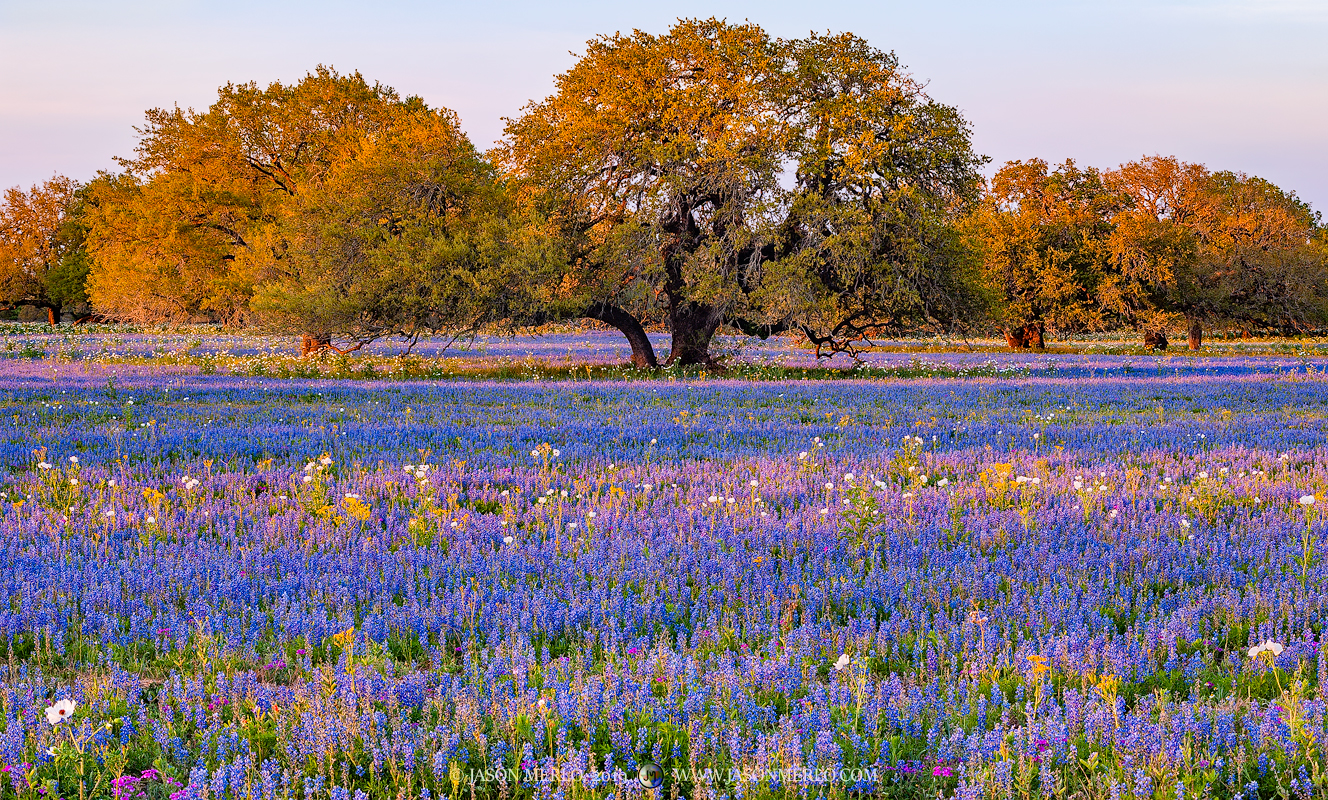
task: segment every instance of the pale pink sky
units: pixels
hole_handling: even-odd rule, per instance
[[[973,125],[976,148],[999,162],[1032,156],[1106,167],[1155,152],[1267,177],[1325,210],[1328,201],[1328,0],[1233,0],[1229,2],[836,2],[535,3],[316,2],[202,2],[198,0],[49,0],[41,2],[0,1],[0,187],[32,184],[58,171],[84,180],[131,151],[144,110],[156,106],[207,106],[225,81],[293,81],[321,62],[455,109],[478,146],[485,148],[501,135],[503,118],[550,91],[554,74],[570,67],[586,38],[636,28],[662,33],[677,16],[715,16],[757,22],[778,36],[799,36],[810,30],[853,31],[899,56],[937,100],[963,108]]]

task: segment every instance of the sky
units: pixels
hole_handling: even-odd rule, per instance
[[[1328,0],[1251,0],[1156,2],[863,1],[742,2],[734,0],[511,2],[343,2],[152,0],[0,0],[0,187],[31,185],[58,173],[85,180],[132,152],[145,110],[156,107],[206,108],[225,82],[294,82],[321,63],[458,111],[468,135],[483,150],[502,136],[503,120],[551,92],[555,75],[571,67],[588,38],[636,29],[662,34],[677,17],[711,17],[755,22],[775,36],[790,38],[816,31],[851,31],[897,56],[936,100],[960,108],[972,125],[974,148],[992,159],[991,170],[1008,160],[1034,158],[1108,168],[1145,155],[1159,154],[1264,177],[1328,212]]]

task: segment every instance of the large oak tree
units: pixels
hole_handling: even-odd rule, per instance
[[[1174,157],[1153,156],[1123,165],[1106,176],[1109,182],[1129,198],[1129,206],[1114,216],[1115,294],[1107,297],[1107,305],[1124,321],[1148,332],[1162,330],[1174,319],[1184,320],[1189,347],[1197,350],[1202,344],[1204,325],[1222,322],[1284,334],[1302,332],[1323,323],[1328,309],[1328,261],[1321,246],[1323,233],[1317,216],[1303,201],[1263,179],[1232,172],[1209,172],[1203,165],[1183,163]],[[1152,333],[1154,342],[1165,345],[1165,335]]]
[[[204,112],[177,108],[149,110],[134,157],[123,161],[124,173],[95,182],[90,203],[89,247],[95,259],[88,292],[100,312],[137,321],[185,320],[202,316],[230,322],[244,318],[256,277],[246,270],[245,254],[252,248],[255,236],[280,216],[282,207],[305,190],[318,185],[362,138],[381,128],[393,107],[408,103],[387,87],[366,82],[358,73],[346,76],[322,66],[294,85],[229,84],[219,90],[217,101]]]
[[[1199,165],[1154,155],[1104,173],[1068,162],[1054,169],[1039,159],[1011,162],[998,171],[968,224],[983,252],[984,283],[996,300],[999,322],[1011,347],[1042,346],[1047,330],[1066,331],[1125,326],[1141,332],[1145,346],[1166,349],[1169,329],[1183,321],[1191,349],[1202,346],[1203,325],[1224,322],[1286,334],[1309,330],[1328,316],[1328,269],[1318,217],[1298,198],[1259,178],[1228,172],[1213,173]]]
[[[504,268],[505,227],[501,220],[501,197],[490,166],[476,152],[452,113],[414,103],[393,109],[378,130],[346,145],[346,151],[319,181],[285,202],[270,222],[257,231],[245,259],[257,285],[251,308],[265,324],[306,333],[306,350],[330,347],[344,351],[385,336],[402,336],[414,342],[422,334],[442,330],[460,333],[495,320],[499,293],[507,283]]]
[[[896,58],[849,34],[780,42],[752,24],[733,25],[714,20],[682,20],[662,37],[638,32],[593,39],[576,65],[557,79],[557,91],[510,122],[497,159],[510,178],[518,205],[547,243],[528,272],[530,287],[546,299],[544,316],[587,317],[603,321],[626,334],[638,367],[658,363],[644,324],[662,319],[673,335],[667,364],[713,364],[709,342],[723,323],[759,335],[798,329],[821,348],[845,349],[883,332],[921,323],[952,322],[964,291],[962,245],[949,223],[976,191],[979,160],[971,151],[967,125],[956,110],[933,102],[899,67]]]
[[[984,283],[997,301],[999,323],[1010,346],[1043,348],[1047,331],[1069,331],[1104,328],[1108,321],[1100,296],[1111,277],[1112,217],[1129,202],[1123,195],[1108,188],[1098,170],[1080,168],[1070,160],[1052,170],[1041,158],[1007,163],[991,180],[983,201],[969,221],[970,229],[982,246]]]

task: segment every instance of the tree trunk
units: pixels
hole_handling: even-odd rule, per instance
[[[47,306],[46,308],[48,316],[48,322],[50,326],[55,326],[57,323],[57,316],[56,311],[52,306]]]
[[[1164,331],[1158,330],[1146,331],[1144,335],[1144,345],[1146,349],[1167,350],[1169,343]]]
[[[722,320],[722,313],[715,306],[685,301],[671,309],[670,317],[672,338],[671,349],[666,365],[690,365],[701,364],[713,368],[723,369],[709,354],[709,345]]]
[[[585,313],[585,317],[597,320],[617,329],[626,336],[632,349],[632,365],[641,369],[657,369],[658,362],[652,345],[641,323],[630,313],[618,307],[604,303],[595,303]]]
[[[330,336],[322,335],[303,334],[302,338],[301,349],[301,357],[304,358],[322,351],[331,349],[331,341]]]
[[[1044,323],[1039,321],[1026,324],[1023,330],[1024,339],[1028,346],[1038,350],[1045,350],[1045,340],[1044,342],[1045,328]]]
[[[1028,347],[1023,328],[1016,328],[1014,329],[1005,329],[1004,332],[1008,347],[1012,349],[1023,349]]]
[[[1188,347],[1191,351],[1202,349],[1203,333],[1203,329],[1201,321],[1197,319],[1190,319],[1187,334]]]

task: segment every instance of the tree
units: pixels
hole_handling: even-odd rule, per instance
[[[156,109],[148,112],[134,159],[123,160],[124,175],[104,177],[94,188],[88,241],[94,262],[88,290],[95,305],[106,314],[142,321],[185,320],[202,315],[220,321],[239,321],[246,314],[254,277],[243,269],[254,235],[278,216],[283,205],[320,180],[347,156],[347,150],[379,127],[392,107],[405,104],[391,88],[369,84],[357,73],[344,77],[322,66],[295,85],[228,84],[218,91],[218,99],[206,112]]]
[[[536,230],[557,243],[543,245],[528,276],[548,315],[599,319],[625,333],[639,367],[658,363],[643,323],[662,318],[673,334],[668,364],[713,364],[709,342],[722,323],[759,335],[798,329],[819,345],[840,349],[908,319],[930,318],[950,284],[933,276],[960,243],[942,229],[951,205],[973,193],[979,160],[971,154],[966,126],[957,111],[932,103],[917,84],[901,74],[895,58],[850,35],[777,42],[754,24],[733,25],[713,20],[681,20],[663,37],[643,33],[594,39],[573,69],[557,78],[557,92],[510,122],[497,160],[511,178],[516,199]],[[780,183],[791,172],[792,188]]]
[[[1113,259],[1117,269],[1106,304],[1125,320],[1166,341],[1162,332],[1173,319],[1184,318],[1190,349],[1202,347],[1203,325],[1221,320],[1288,333],[1304,330],[1324,320],[1328,266],[1314,243],[1319,219],[1303,202],[1266,181],[1230,172],[1211,173],[1201,165],[1183,163],[1172,157],[1156,156],[1125,164],[1107,176],[1109,183],[1130,198],[1130,205],[1114,216]]]
[[[1098,170],[1080,168],[1069,160],[1052,171],[1042,159],[1009,162],[993,178],[982,202],[969,222],[971,232],[981,244],[983,282],[1000,304],[999,321],[1009,346],[1043,348],[1047,331],[1070,331],[1102,328],[1108,322],[1101,295],[1110,288],[1112,218],[1128,201],[1105,185]]]
[[[50,324],[54,325],[65,307],[86,301],[84,286],[88,270],[87,254],[84,248],[85,228],[82,214],[83,194],[77,181],[58,175],[25,192],[17,187],[8,189],[0,206],[0,303],[10,306],[32,305],[46,310]]]
[[[708,344],[728,307],[738,302],[735,273],[749,267],[755,252],[753,218],[773,201],[778,187],[780,129],[771,104],[778,57],[774,43],[755,25],[731,26],[712,20],[681,22],[662,38],[642,33],[593,39],[575,68],[557,78],[557,92],[509,123],[500,161],[518,181],[518,192],[565,245],[568,261],[561,273],[544,276],[570,315],[596,318],[621,330],[630,341],[635,365],[653,367],[658,362],[640,319],[658,308],[666,317],[675,339],[668,363],[709,363]]]
[[[306,333],[305,352],[330,347],[345,353],[383,336],[400,335],[414,342],[424,331],[476,331],[500,306],[494,292],[508,282],[496,272],[502,268],[505,240],[500,217],[500,195],[491,167],[479,157],[451,111],[429,109],[420,102],[394,108],[374,133],[361,136],[318,182],[284,204],[272,222],[258,232],[245,260],[258,285],[251,306],[260,319],[279,328]],[[333,345],[334,337],[349,341],[346,349]]]
[[[1210,177],[1207,201],[1194,223],[1202,245],[1204,267],[1221,291],[1223,316],[1243,326],[1259,328],[1287,336],[1306,331],[1328,320],[1328,261],[1324,257],[1320,217],[1303,200],[1263,179],[1234,172],[1217,172]]]
[[[1105,303],[1124,322],[1144,331],[1146,345],[1166,346],[1166,331],[1176,317],[1184,317],[1190,349],[1198,349],[1202,343],[1202,324],[1217,314],[1222,301],[1200,258],[1200,240],[1193,224],[1204,203],[1209,175],[1201,165],[1186,164],[1172,157],[1154,156],[1125,164],[1105,176],[1110,186],[1127,197],[1130,203],[1113,218],[1116,228],[1111,242],[1115,271],[1109,286]]]
[[[795,167],[794,189],[786,195],[787,210],[767,254],[753,307],[769,328],[796,327],[822,352],[853,351],[856,344],[878,336],[928,326],[956,329],[981,312],[974,254],[960,235],[959,224],[977,198],[981,180],[976,169],[986,160],[972,153],[967,123],[954,108],[937,103],[924,95],[921,85],[901,73],[897,58],[848,33],[835,36],[812,36],[786,44],[790,75],[780,105],[788,116],[788,155]]]

